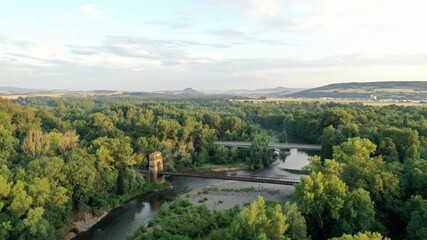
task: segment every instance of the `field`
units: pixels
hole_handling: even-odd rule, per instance
[[[411,93],[415,92],[420,94],[421,93],[427,93],[427,91],[421,90],[422,91],[417,91],[413,89],[409,88],[336,88],[338,89],[333,89],[317,90],[316,92],[332,93],[336,92],[345,93],[360,93],[375,94],[379,92],[399,93]]]
[[[408,102],[385,101],[372,101],[368,100],[338,99],[323,99],[297,98],[268,98],[264,99],[244,99],[232,100],[235,101],[243,102],[260,103],[268,103],[291,102],[317,102],[326,103],[330,102],[345,103],[361,103],[365,105],[372,106],[387,106],[391,105],[404,106],[413,106],[426,107],[427,105],[426,103],[413,102],[408,101]]]
[[[77,96],[81,97],[94,96],[102,96],[119,95],[125,93],[122,91],[77,91],[75,92],[63,92],[43,93],[37,93],[21,94],[1,95],[0,93],[0,98],[12,100],[17,99],[20,97],[26,98],[29,97],[45,97],[58,98],[68,96]]]
[[[379,101],[356,99],[346,99],[306,98],[270,98],[262,99],[248,98],[246,99],[233,99],[232,101],[242,102],[259,103],[269,103],[292,102],[317,102],[326,103],[330,102],[345,103],[361,103],[365,105],[372,106],[387,106],[391,105],[404,106],[413,106],[426,107],[427,105],[426,103],[421,103],[414,101]],[[26,98],[29,97],[49,97],[54,98],[78,96],[80,97],[97,96],[105,96],[120,95],[126,93],[122,91],[99,91],[101,92],[93,91],[88,92],[66,92],[44,93],[17,94],[7,95],[0,95],[0,98],[12,100],[17,99],[20,97]]]
[[[64,93],[46,93],[44,94],[29,94],[5,95],[0,95],[0,98],[12,100],[17,99],[20,97],[26,98],[29,97],[48,97],[57,98],[62,97],[66,94]]]

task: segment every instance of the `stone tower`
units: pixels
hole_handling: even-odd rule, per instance
[[[158,176],[158,172],[161,171],[163,171],[163,161],[161,152],[153,152],[153,153],[149,155],[149,181],[151,182],[158,183],[162,183],[166,180],[164,180],[164,176]]]

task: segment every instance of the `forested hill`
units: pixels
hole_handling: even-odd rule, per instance
[[[391,81],[387,82],[368,82],[364,83],[358,82],[332,84],[299,92],[289,95],[291,97],[318,98],[351,98],[364,99],[375,98],[379,100],[383,99],[410,100],[422,100],[427,98],[427,81]]]

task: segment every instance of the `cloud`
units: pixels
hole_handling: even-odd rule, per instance
[[[230,46],[243,44],[244,43],[255,43],[255,44],[259,43],[272,46],[287,46],[298,45],[287,41],[278,39],[264,39],[255,36],[259,35],[259,32],[255,33],[251,33],[247,31],[247,28],[223,28],[221,29],[211,30],[207,33],[221,38],[225,44]]]
[[[257,17],[255,18],[264,17],[271,17],[278,16],[282,11],[282,1],[278,0],[231,0],[227,1],[231,6],[241,10],[246,14],[252,17]]]
[[[221,28],[223,29],[215,30],[211,30],[207,32],[210,33],[210,34],[228,38],[238,39],[242,39],[248,40],[249,38],[246,33],[246,31],[236,30],[238,29],[225,28]]]
[[[90,5],[85,5],[81,7],[81,11],[88,15],[89,16],[95,18],[102,18],[105,14],[106,13],[98,9],[95,5],[92,5],[88,4]]]
[[[165,27],[171,30],[179,30],[186,29],[195,24],[196,22],[188,16],[179,16],[179,17],[175,19],[172,21],[168,21],[143,17],[142,21],[148,25],[156,26]]]
[[[147,64],[151,67],[156,65],[173,66],[179,66],[187,64],[195,64],[201,62],[205,62],[216,57],[210,55],[196,54],[189,53],[187,48],[194,46],[204,46],[216,48],[227,47],[226,45],[203,43],[192,41],[166,40],[155,40],[143,38],[124,36],[107,36],[102,45],[94,46],[68,46],[72,54],[79,56],[78,58],[90,57],[94,59],[101,58],[121,59],[125,58],[129,65],[133,66],[130,68],[137,69],[142,68]],[[115,64],[119,67],[124,67],[127,65],[119,64]],[[117,61],[110,61],[110,65],[119,62]],[[137,64],[141,67],[136,67]],[[129,63],[134,62],[134,64]]]
[[[64,60],[68,58],[63,55],[61,51],[50,45],[32,39],[12,36],[10,35],[0,35],[0,48],[4,49],[3,55],[7,55],[13,59],[16,58],[17,61],[23,61],[29,64],[34,64],[39,66],[52,64],[48,61],[55,60]]]
[[[329,81],[339,82],[352,81],[397,80],[421,80],[427,73],[427,55],[387,56],[340,55],[321,58],[242,58],[224,59],[184,52],[183,55],[168,58],[164,55],[158,59],[149,59],[141,57],[128,57],[120,51],[103,49],[105,51],[98,51],[97,55],[83,56],[72,58],[72,61],[63,61],[51,60],[53,64],[43,67],[23,62],[18,58],[13,56],[0,54],[0,76],[7,76],[7,80],[1,81],[12,86],[22,82],[22,86],[44,88],[99,89],[151,90],[180,89],[190,86],[199,89],[212,89],[255,88],[279,86],[298,87],[309,87],[322,85]]]
[[[196,5],[203,6],[207,6],[208,8],[221,7],[230,7],[242,13],[247,16],[253,17],[276,16],[282,12],[283,8],[283,0],[229,0],[225,1],[221,0],[189,0],[186,1]]]

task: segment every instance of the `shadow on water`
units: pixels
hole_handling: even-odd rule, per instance
[[[126,239],[127,236],[136,230],[142,225],[146,225],[153,217],[157,215],[159,209],[164,202],[171,202],[179,195],[197,188],[218,183],[222,180],[174,177],[169,179],[169,180],[175,188],[165,191],[152,193],[138,197],[128,202],[122,206],[114,209],[109,212],[107,216],[86,232],[76,237],[77,240],[115,240]]]
[[[183,194],[197,188],[222,182],[222,180],[176,177],[168,179],[174,188],[166,191],[152,193],[138,197],[115,209],[111,210],[107,216],[86,232],[75,238],[78,240],[117,240],[126,239],[127,236],[137,230],[140,225],[146,225],[155,216],[156,216],[161,205],[166,202],[170,203],[179,195]],[[290,155],[286,157],[285,161],[278,160],[268,167],[262,170],[253,172],[249,171],[237,171],[238,173],[262,176],[273,176],[294,178],[298,178],[299,175],[286,172],[282,168],[299,169],[308,163],[308,157],[316,154],[318,152],[298,151],[294,149],[290,151]]]

